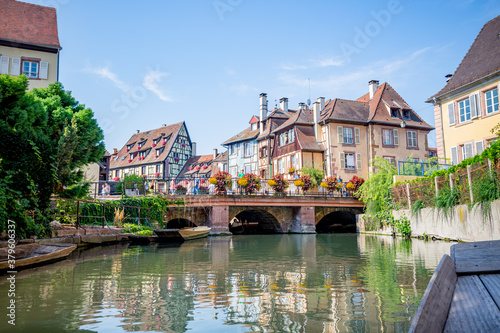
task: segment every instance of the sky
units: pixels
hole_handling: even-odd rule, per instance
[[[211,154],[214,148],[224,150],[221,143],[248,127],[251,116],[259,114],[259,93],[267,93],[271,110],[283,96],[289,98],[289,107],[296,109],[299,102],[315,101],[318,97],[356,99],[368,92],[368,80],[387,81],[425,121],[434,126],[433,106],[425,101],[445,86],[445,75],[454,72],[484,24],[500,14],[500,2],[496,0],[378,1],[286,0],[167,0],[163,1],[32,0],[27,2],[54,7],[57,11],[59,38],[62,48],[60,56],[60,81],[79,102],[92,109],[104,133],[106,150],[120,149],[137,130],[145,131],[169,124],[185,121],[192,140],[197,143],[197,154]],[[429,147],[436,147],[435,130],[429,134]]]

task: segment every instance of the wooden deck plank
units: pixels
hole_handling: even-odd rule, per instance
[[[443,332],[500,332],[500,311],[496,305],[478,276],[463,276],[458,278],[445,327]]]
[[[484,275],[480,275],[480,278],[492,298],[496,304],[499,309],[500,307],[500,274],[488,274]]]
[[[450,256],[444,255],[436,269],[430,281],[418,308],[409,331],[410,332],[421,332],[432,333],[437,332],[441,333],[443,330],[454,292],[455,287],[457,280],[454,263]]]
[[[497,254],[500,253],[500,240],[496,241],[491,241],[467,243],[462,243],[456,244],[451,247],[451,254],[456,266],[456,271],[458,275],[465,274],[473,274],[493,272],[500,272],[500,256]]]

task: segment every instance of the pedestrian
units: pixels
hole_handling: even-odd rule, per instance
[[[215,184],[210,183],[209,187],[208,185],[209,193],[210,195],[214,195],[215,193]]]
[[[193,188],[192,181],[190,180],[187,181],[188,185],[187,183],[187,188],[186,195],[191,195],[193,190]]]
[[[103,191],[104,193],[102,194],[106,195],[110,195],[110,187],[108,183],[106,181],[105,186]]]
[[[169,190],[170,188],[171,194],[172,195],[176,194],[175,193],[176,187],[174,179],[172,179],[170,183]]]
[[[244,170],[245,169],[241,169],[241,171],[238,175],[238,178],[240,178],[244,176],[245,175]]]
[[[194,195],[198,195],[199,194],[200,180],[198,176],[196,176],[194,183]]]

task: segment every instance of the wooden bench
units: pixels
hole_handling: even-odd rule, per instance
[[[462,243],[453,245],[450,250],[451,256],[444,255],[430,281],[414,318],[409,332],[500,332],[500,241],[490,241],[486,242]]]

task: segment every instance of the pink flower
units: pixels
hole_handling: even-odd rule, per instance
[[[156,145],[154,142],[150,145],[153,147],[157,146]]]
[[[113,181],[119,181],[120,178],[119,177],[115,177],[114,176]]]
[[[202,168],[204,170],[208,168],[208,165],[203,165]]]
[[[129,158],[128,161],[128,163],[131,163],[132,161],[133,160]]]
[[[196,171],[200,170],[200,166],[198,164],[195,168],[195,170],[198,170]]]
[[[159,171],[158,173],[157,171],[155,174],[155,177],[159,177],[160,175]]]
[[[192,168],[194,167],[190,166],[188,167],[188,171],[190,171],[194,169]]]
[[[162,140],[161,144],[164,145],[166,144],[166,141],[164,140]]]

